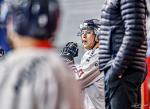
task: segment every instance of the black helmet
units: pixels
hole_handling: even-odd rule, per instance
[[[60,10],[59,9],[59,5],[57,0],[5,0],[3,4],[3,6],[1,6],[1,21],[6,21],[10,16],[13,20],[14,31],[21,35],[22,36],[27,36],[32,37],[38,39],[47,39],[51,37],[55,31],[56,28]]]
[[[82,30],[86,29],[90,29],[94,30],[94,33],[97,34],[97,33],[100,28],[100,21],[97,19],[89,19],[91,20],[86,20],[81,24],[80,25],[80,30],[79,35],[81,35]]]

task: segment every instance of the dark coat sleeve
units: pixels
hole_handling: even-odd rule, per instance
[[[116,75],[120,75],[124,73],[125,69],[130,65],[132,61],[134,56],[136,55],[138,48],[140,48],[142,44],[145,39],[146,35],[146,15],[146,5],[145,0],[120,0],[120,8],[122,19],[124,23],[124,27],[125,33],[124,31],[124,36],[121,47],[120,48],[112,64],[112,71],[115,72]]]

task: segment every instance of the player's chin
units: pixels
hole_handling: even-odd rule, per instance
[[[88,45],[85,43],[83,43],[83,47],[86,48]]]
[[[86,45],[84,45],[84,48],[88,50],[92,49],[91,48],[90,46]]]

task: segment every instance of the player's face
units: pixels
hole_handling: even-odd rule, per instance
[[[83,46],[85,47],[83,48],[90,50],[88,49],[92,49],[95,44],[95,36],[94,31],[89,29],[84,29],[86,30],[82,30],[81,37]]]

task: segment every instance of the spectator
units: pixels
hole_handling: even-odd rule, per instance
[[[146,19],[147,13],[146,0],[105,0],[104,6],[103,6],[101,14],[101,27],[99,37],[99,41],[101,45],[99,54],[100,66],[101,71],[104,71],[105,77],[105,89],[106,109],[134,109],[141,108],[141,100],[140,91],[141,85],[144,80],[146,76],[146,61],[145,63],[147,45],[146,40]]]

